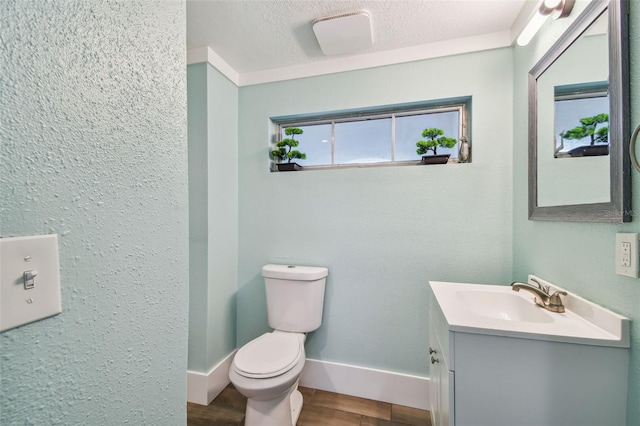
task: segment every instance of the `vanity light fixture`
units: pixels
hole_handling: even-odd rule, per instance
[[[539,5],[535,13],[531,18],[517,39],[517,44],[520,46],[526,46],[539,30],[546,20],[548,16],[551,16],[553,20],[566,17],[571,13],[575,0],[541,0]]]
[[[373,40],[370,15],[368,11],[363,10],[357,12],[347,13],[315,19],[312,24],[312,28],[323,53],[328,56],[346,54],[366,50],[372,46]]]

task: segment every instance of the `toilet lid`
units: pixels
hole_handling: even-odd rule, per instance
[[[296,336],[277,333],[266,333],[251,341],[239,349],[234,359],[234,368],[237,373],[243,376],[253,378],[265,378],[274,377],[283,374],[291,369],[297,362],[300,356],[301,350],[301,342]]]

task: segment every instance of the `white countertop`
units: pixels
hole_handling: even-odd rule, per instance
[[[430,287],[448,323],[450,331],[484,334],[600,346],[629,347],[629,336],[630,320],[602,307],[570,293],[562,298],[566,308],[565,313],[554,313],[534,304],[534,295],[527,291],[515,292],[508,286],[429,281]],[[550,285],[553,291],[562,289],[536,277],[530,276],[544,285]],[[534,310],[520,300],[513,297],[518,297],[533,305]],[[510,304],[510,309],[504,309],[506,304]]]

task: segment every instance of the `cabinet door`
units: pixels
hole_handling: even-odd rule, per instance
[[[437,355],[441,353],[433,321],[430,321],[429,332],[429,350],[428,358],[430,361],[430,408],[431,418],[433,426],[440,426],[439,413],[440,413],[439,404],[439,393],[440,369],[440,364],[437,362],[433,362],[432,359],[437,359]]]
[[[454,371],[449,371],[436,328],[432,320],[430,323],[429,355],[430,365],[430,403],[431,417],[433,426],[453,426],[455,423],[453,406],[454,402]]]

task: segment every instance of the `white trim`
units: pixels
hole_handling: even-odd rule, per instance
[[[432,43],[392,50],[329,59],[283,68],[251,72],[240,74],[240,86],[259,84],[356,70],[447,56],[511,46],[512,42],[510,31],[502,31],[479,36],[469,37]]]
[[[209,405],[214,398],[230,383],[229,375],[229,371],[236,351],[234,350],[207,373],[191,371],[187,370],[187,401],[193,403],[204,405]]]
[[[511,31],[506,30],[483,35],[443,41],[397,49],[321,60],[309,63],[280,68],[250,72],[240,74],[208,46],[187,50],[187,64],[207,62],[223,74],[238,87],[343,72],[383,66],[487,50],[511,46],[513,42],[513,37]]]
[[[304,368],[300,377],[300,386],[348,395],[427,410],[430,406],[429,384],[430,379],[426,377],[405,374],[345,364],[310,359],[306,359]],[[230,382],[228,373],[236,351],[233,351],[207,373],[187,371],[187,402],[203,405],[208,405]]]
[[[204,405],[208,405],[206,395],[207,397],[207,374],[198,372],[195,372],[187,370],[187,401],[193,403]]]
[[[210,47],[206,46],[204,47],[196,48],[187,50],[187,65],[207,62],[214,67],[233,83],[237,86],[240,86],[240,74],[215,52]]]
[[[429,378],[349,365],[311,359],[307,359],[300,377],[300,385],[306,387],[349,395],[426,410],[430,408]]]

